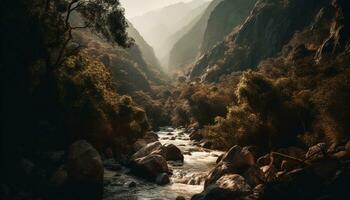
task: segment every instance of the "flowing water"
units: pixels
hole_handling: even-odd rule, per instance
[[[184,161],[183,165],[179,165],[179,163],[174,163],[168,162],[169,167],[172,169],[173,173],[170,184],[164,186],[160,186],[146,181],[140,178],[130,175],[127,169],[124,169],[120,172],[105,171],[105,180],[109,181],[105,188],[105,196],[104,200],[174,200],[178,196],[183,196],[188,199],[195,194],[199,193],[203,190],[204,178],[207,173],[215,164],[217,157],[223,152],[204,149],[193,144],[185,130],[181,128],[174,129],[169,127],[164,127],[158,132],[159,140],[162,144],[171,143],[180,148],[184,155]],[[128,183],[132,181],[136,182],[136,187],[128,187]]]

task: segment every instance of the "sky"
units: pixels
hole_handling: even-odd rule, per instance
[[[192,0],[120,0],[120,1],[122,5],[125,9],[125,13],[127,18],[129,19],[134,17],[142,15],[147,12],[160,8],[165,7],[165,6],[180,2],[187,2]]]

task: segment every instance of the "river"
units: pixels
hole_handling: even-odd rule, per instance
[[[170,143],[175,145],[180,148],[184,155],[184,162],[182,166],[177,163],[168,162],[169,167],[173,170],[173,174],[171,177],[171,183],[167,185],[163,186],[148,182],[138,177],[136,177],[128,173],[128,169],[125,168],[119,172],[114,172],[105,170],[105,179],[108,183],[105,187],[105,191],[104,200],[174,200],[178,196],[183,196],[188,199],[195,194],[199,193],[203,190],[204,178],[208,172],[215,164],[217,158],[222,152],[202,148],[193,144],[188,135],[183,128],[175,128],[165,127],[160,129],[157,133],[159,137],[159,141],[163,144]],[[136,182],[136,187],[130,187],[125,183],[129,183],[132,181]]]

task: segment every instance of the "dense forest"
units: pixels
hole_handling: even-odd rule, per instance
[[[145,2],[113,0],[3,0],[1,8],[1,55],[0,59],[1,95],[1,157],[0,198],[6,200],[137,200],[168,199],[185,200],[341,200],[349,199],[350,165],[350,2],[346,0],[205,0],[180,1],[131,17],[126,14],[131,5],[141,9]],[[157,0],[148,0],[150,5],[157,5]]]

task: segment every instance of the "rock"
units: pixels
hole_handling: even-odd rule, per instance
[[[212,142],[208,141],[205,141],[204,144],[203,142],[201,146],[204,148],[210,149],[212,146]]]
[[[302,167],[300,163],[295,161],[289,160],[288,161],[284,160],[283,159],[280,169],[285,172],[290,171],[294,169]]]
[[[174,136],[169,139],[171,140],[175,140],[177,138]]]
[[[171,132],[167,133],[166,135],[170,136],[175,135]]]
[[[271,161],[270,154],[266,154],[265,156],[260,157],[257,161],[257,165],[261,167],[264,166],[269,165]]]
[[[198,141],[202,140],[203,138],[202,134],[201,134],[197,131],[194,132],[189,135],[189,136],[191,140]]]
[[[340,151],[338,152],[333,154],[332,156],[338,159],[343,160],[348,159],[350,156],[349,157],[350,154],[346,151]]]
[[[168,174],[166,173],[162,173],[158,175],[157,174],[156,180],[155,182],[159,185],[165,185],[169,183],[170,183],[170,179]]]
[[[151,154],[144,157],[136,159],[132,161],[131,166],[132,167],[134,172],[139,175],[141,176],[152,180],[155,181],[158,174],[163,173],[168,173],[169,169],[166,160],[162,156],[155,154]]]
[[[226,162],[233,163],[238,166],[251,166],[255,164],[255,159],[251,152],[245,148],[241,148],[240,146],[236,145],[233,147],[223,156],[222,161]]]
[[[217,164],[221,161],[225,154],[220,154],[222,155],[219,155],[216,161],[216,165]]]
[[[309,148],[309,149],[305,156],[306,159],[311,161],[316,160],[318,160],[324,157],[326,152],[327,152],[326,145],[325,143],[320,143],[318,144],[313,146]]]
[[[264,166],[260,168],[265,175],[265,180],[268,182],[274,181],[277,175],[277,171],[278,172],[276,168],[272,165],[266,165],[268,166]]]
[[[345,148],[345,149],[350,155],[350,140],[346,143]]]
[[[248,184],[252,187],[254,187],[260,184],[262,184],[266,182],[265,174],[263,172],[260,168],[256,166],[251,166],[243,175],[243,176]]]
[[[158,141],[156,142],[150,143],[145,146],[138,151],[134,154],[133,155],[131,159],[133,159],[133,160],[147,156],[156,151],[160,150],[162,147],[161,143]]]
[[[183,161],[184,159],[184,157],[180,149],[174,145],[172,144],[165,144],[162,149],[163,153],[164,152],[163,154],[167,161]]]
[[[137,185],[137,183],[133,181],[129,181],[131,182],[127,182],[125,185],[130,188],[136,187]]]
[[[104,169],[103,164],[101,158],[99,154],[87,141],[83,140],[79,140],[72,144],[69,149],[67,163],[66,165],[68,178],[69,186],[67,193],[71,193],[68,191],[74,191],[74,194],[78,196],[77,199],[102,199],[103,189],[103,181]]]
[[[176,200],[186,200],[186,198],[182,196],[178,196],[177,195]]]
[[[209,174],[205,182],[205,187],[209,186],[209,185],[214,183],[221,177],[227,174],[240,174],[245,172],[250,167],[255,165],[255,163],[254,156],[245,148],[236,145],[236,146],[232,147],[222,158],[220,162],[217,165]]]
[[[136,152],[143,148],[147,145],[147,143],[145,139],[139,139],[133,144],[132,148],[133,147],[134,152]]]
[[[268,200],[269,199],[284,199],[288,200],[299,199],[320,199],[312,196],[322,191],[321,182],[322,182],[318,177],[313,174],[311,169],[296,169],[283,175],[271,182],[266,183],[264,191],[260,199]]]
[[[247,193],[251,192],[251,187],[248,185],[243,177],[237,174],[233,174],[229,175],[226,175],[221,177],[215,184],[221,188],[228,189],[231,191],[241,193],[239,194]]]
[[[249,185],[245,182],[244,178],[239,175],[235,174],[230,174],[232,175],[226,175],[217,180],[215,184],[209,186],[200,194],[194,195],[191,200],[220,200],[239,199],[244,196],[248,195],[251,193],[251,189]]]

